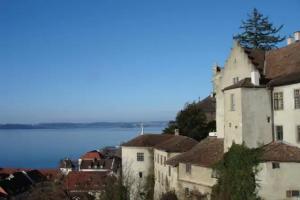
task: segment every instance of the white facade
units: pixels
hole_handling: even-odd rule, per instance
[[[300,147],[300,140],[298,130],[298,126],[300,126],[300,109],[295,109],[295,105],[294,92],[295,90],[300,89],[300,83],[296,83],[298,84],[294,84],[283,86],[274,87],[273,92],[273,96],[274,98],[274,93],[281,92],[283,93],[283,109],[279,110],[274,110],[274,134],[276,139],[276,126],[282,126],[283,130],[283,140],[287,142],[297,146]]]
[[[204,197],[205,195],[207,199],[210,199],[210,197],[212,186],[216,184],[217,179],[212,177],[212,171],[214,171],[210,168],[195,165],[191,165],[190,171],[187,171],[186,166],[188,164],[180,163],[178,168],[179,168],[178,180],[179,182],[178,191],[177,193],[179,197],[179,199],[184,199],[190,196],[186,193],[194,192],[192,193],[197,192],[203,195]]]
[[[260,186],[258,193],[264,200],[283,200],[287,199],[292,200],[299,200],[300,197],[287,197],[288,191],[300,191],[300,172],[299,174],[300,167],[300,163],[280,163],[280,168],[272,169],[272,162],[267,162],[265,163],[261,163],[259,167],[260,167],[261,171],[259,173],[257,177],[258,183]]]
[[[213,88],[214,92],[216,96],[216,118],[218,134],[218,137],[224,138],[224,111],[225,113],[224,106],[224,95],[222,91],[225,87],[231,86],[234,82],[251,76],[251,72],[256,71],[255,67],[248,58],[248,55],[245,53],[243,48],[236,42],[234,42],[234,45],[224,67],[221,71],[217,72],[215,67],[214,69]]]
[[[153,175],[154,168],[153,163],[153,148],[151,147],[132,147],[122,146],[122,176],[124,177],[124,181],[128,182],[124,184],[129,184],[129,185],[131,189],[131,199],[134,200],[138,200],[139,193],[142,189],[147,180],[147,176]],[[143,159],[138,160],[138,155],[141,156],[143,155]]]
[[[166,160],[175,156],[179,154],[180,153],[169,153],[161,150],[155,149],[154,150],[154,172],[155,176],[154,195],[154,199],[156,200],[157,199],[158,200],[162,194],[167,192],[170,191],[175,191],[177,188],[177,168],[169,165],[166,165]]]
[[[270,143],[272,140],[272,117],[271,104],[270,91],[265,88],[238,88],[224,91],[224,102],[225,106],[224,117],[224,143],[225,141],[224,147],[226,152],[229,149],[233,142],[237,144],[241,144],[244,142],[248,147],[253,148],[260,146],[260,145]],[[234,108],[232,108],[232,103],[234,103]]]

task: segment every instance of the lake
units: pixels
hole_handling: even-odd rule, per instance
[[[75,128],[73,129],[36,129],[14,130],[0,130],[0,167],[14,167],[37,168],[50,168],[57,167],[60,159],[67,157],[74,159],[78,159],[83,154],[88,151],[101,148],[107,146],[115,146],[132,138],[140,134],[140,128]],[[145,127],[145,133],[160,133],[164,127]]]

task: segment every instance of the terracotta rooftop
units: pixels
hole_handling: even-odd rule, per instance
[[[216,110],[216,99],[213,97],[209,96],[205,98],[198,103],[198,104],[202,111],[207,112],[215,112]]]
[[[81,162],[80,169],[99,169],[114,170],[114,167],[117,167],[115,166],[114,165],[114,159],[103,159],[101,160],[84,160]],[[115,164],[117,164],[116,162]]]
[[[224,141],[225,140],[214,137],[207,137],[207,138],[201,141],[191,149],[188,151],[172,158],[167,160],[167,164],[169,165],[176,166],[180,163],[188,163],[205,167],[211,167],[216,163],[223,157],[224,151]]]
[[[300,43],[299,41],[291,44],[282,48],[276,49],[266,52],[265,59],[265,74],[267,78],[272,79],[273,79],[280,76],[286,75],[297,72],[300,72]]]
[[[268,161],[287,162],[293,162],[300,163],[300,148],[288,144],[283,142],[275,141],[277,142],[272,142],[262,147],[262,161],[266,162]]]
[[[198,143],[197,141],[189,137],[178,135],[173,135],[175,136],[171,138],[154,146],[154,148],[168,152],[185,152],[189,150]]]
[[[241,80],[234,84],[227,87],[223,89],[223,91],[228,90],[239,88],[263,88],[266,86],[262,85],[255,85],[251,83],[251,78],[245,78]]]
[[[108,176],[108,172],[83,172],[73,171],[69,173],[65,179],[65,188],[70,191],[98,191],[102,189],[106,179]]]
[[[267,85],[269,87],[279,86],[284,85],[291,84],[300,83],[300,72],[295,72],[297,73],[294,73],[286,75],[281,76],[270,81]]]
[[[123,144],[122,145],[122,146],[129,147],[153,147],[158,144],[167,140],[173,137],[174,137],[174,135],[168,134],[143,134],[145,135],[140,135],[127,142]]]
[[[98,160],[103,158],[104,156],[99,151],[95,150],[88,152],[81,157],[82,160],[96,160],[94,159]]]
[[[265,55],[265,51],[264,50],[256,49],[246,49],[244,50],[245,52],[248,56],[248,57],[251,61],[256,67],[260,72],[263,72],[264,66]]]

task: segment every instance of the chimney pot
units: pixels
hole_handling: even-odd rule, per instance
[[[300,31],[296,31],[294,34],[294,39],[295,41],[299,41],[300,39]]]
[[[294,42],[294,38],[290,36],[290,37],[287,38],[287,45],[289,45],[293,43]]]
[[[258,71],[255,71],[251,72],[251,83],[256,86],[258,86],[259,85],[260,75]]]

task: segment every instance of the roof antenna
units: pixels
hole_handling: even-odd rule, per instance
[[[144,125],[145,124],[141,123],[141,131],[140,135],[144,135]]]

